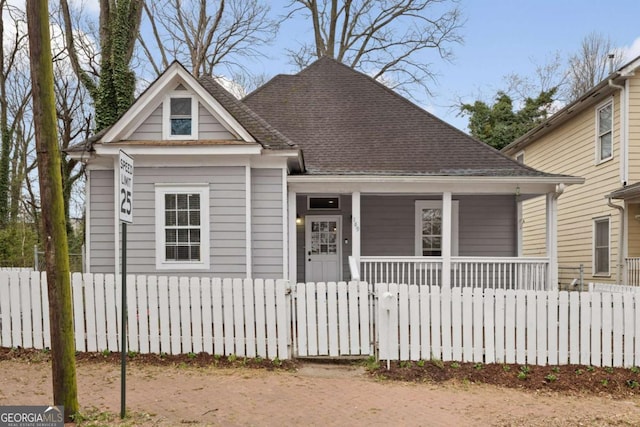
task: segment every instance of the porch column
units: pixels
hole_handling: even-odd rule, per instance
[[[288,244],[288,277],[289,283],[293,285],[297,282],[297,214],[296,192],[289,190],[287,199],[288,201],[288,234],[287,238]]]
[[[443,192],[442,209],[442,240],[441,244],[442,266],[442,288],[451,288],[451,263],[452,241],[452,192]]]
[[[354,258],[358,271],[360,268],[361,246],[361,225],[360,227],[361,219],[361,203],[360,192],[352,192],[352,222],[351,220],[352,234],[351,238],[352,240],[352,257]]]
[[[549,259],[549,263],[547,275],[547,289],[552,290],[557,290],[558,286],[558,268],[557,245],[557,197],[555,193],[548,193],[546,197],[546,254]]]

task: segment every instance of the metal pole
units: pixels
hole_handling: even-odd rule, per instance
[[[126,366],[127,344],[126,338],[127,326],[127,301],[126,292],[127,288],[126,277],[126,260],[127,224],[122,221],[122,256],[121,281],[122,285],[121,316],[121,406],[120,417],[122,420],[125,416],[126,404]]]

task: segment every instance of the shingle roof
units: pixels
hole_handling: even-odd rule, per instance
[[[375,174],[398,175],[491,176],[551,176],[518,163],[483,143],[478,141],[422,109],[371,78],[329,58],[322,58],[296,75],[279,75],[244,99],[248,106],[303,150],[307,174]]]
[[[298,148],[286,136],[281,133],[248,107],[232,95],[211,77],[207,76],[199,77],[199,82],[240,124],[246,130],[265,148],[276,149],[285,149]]]

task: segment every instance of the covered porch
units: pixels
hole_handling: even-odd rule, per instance
[[[362,280],[372,283],[403,283],[447,287],[477,287],[499,289],[557,289],[557,200],[565,187],[556,180],[545,177],[519,177],[518,181],[502,177],[352,177],[290,176],[288,196],[289,228],[289,277],[298,282],[324,282],[344,280]],[[546,257],[521,257],[521,202],[526,198],[546,196]]]

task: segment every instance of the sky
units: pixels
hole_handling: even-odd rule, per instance
[[[565,58],[578,51],[584,37],[594,31],[610,38],[614,46],[624,50],[626,62],[640,55],[640,0],[616,0],[612,1],[592,0],[461,0],[459,4],[466,22],[461,30],[465,44],[453,46],[454,59],[451,63],[440,60],[430,52],[424,59],[434,64],[434,71],[439,75],[437,85],[431,86],[434,96],[415,100],[419,105],[449,123],[463,130],[467,130],[467,117],[457,117],[457,110],[451,107],[460,99],[466,102],[472,102],[480,98],[489,102],[498,90],[505,89],[504,76],[514,73],[523,76],[532,76],[537,65],[544,64],[556,50]],[[300,38],[306,38],[310,33],[302,20],[289,20],[282,25],[278,38],[266,53],[268,57],[255,67],[268,74],[292,73],[296,71],[284,53],[286,48],[297,48]],[[288,0],[271,0],[272,12],[284,14]]]

